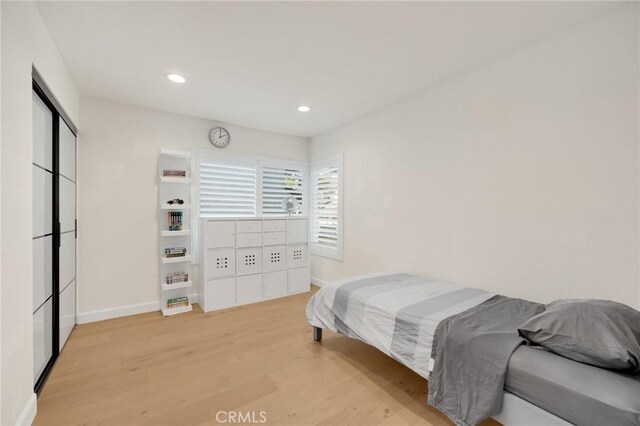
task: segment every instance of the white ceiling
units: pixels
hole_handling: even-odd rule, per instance
[[[38,7],[80,91],[84,95],[267,130],[303,136],[313,136],[399,100],[442,79],[575,25],[618,5],[610,2],[206,2],[114,2],[39,2]],[[169,83],[163,75],[178,71],[188,79],[185,85]],[[312,107],[311,113],[301,113],[295,109],[301,103]]]

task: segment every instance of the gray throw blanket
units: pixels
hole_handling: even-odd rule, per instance
[[[503,396],[503,388],[507,369],[511,356],[517,347],[527,342],[517,332],[518,327],[534,316],[545,310],[543,305],[519,299],[514,299],[502,296],[496,296],[470,309],[442,320],[437,326],[432,347],[433,370],[428,381],[428,403],[443,412],[456,424],[464,426],[475,425],[485,419],[500,413]]]

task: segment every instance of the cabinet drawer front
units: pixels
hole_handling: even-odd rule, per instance
[[[204,248],[206,249],[228,247],[235,247],[235,222],[231,221],[207,221],[205,225]]]
[[[307,219],[292,219],[287,221],[287,243],[302,243],[307,242],[307,233],[308,235],[307,226]]]
[[[240,234],[240,233],[236,235],[236,247],[254,247],[262,245],[262,233],[246,233]]]
[[[310,289],[310,285],[309,268],[299,268],[288,270],[288,293],[291,294],[304,292],[308,292]]]
[[[287,267],[287,262],[286,247],[284,244],[279,246],[267,246],[263,248],[263,271],[272,271],[284,269]]]
[[[284,220],[265,220],[263,224],[263,231],[266,232],[282,232],[286,231],[286,221]]]
[[[264,245],[277,245],[286,244],[286,232],[267,232],[263,234],[263,241]]]
[[[237,221],[237,233],[247,233],[262,232],[262,221]]]
[[[272,298],[287,295],[287,271],[283,270],[283,271],[272,272],[263,274],[263,294],[264,298]]]
[[[255,275],[249,275],[238,277],[236,280],[236,298],[238,303],[247,303],[262,300],[262,289],[263,287],[262,274],[257,274]]]
[[[246,275],[260,273],[262,272],[262,248],[243,248],[241,249],[237,249],[236,253],[237,257],[237,275]]]
[[[205,256],[206,256],[205,263],[205,278],[215,278],[235,275],[236,271],[235,265],[236,261],[235,256],[235,249],[217,249],[215,250],[207,250]]]
[[[290,268],[299,267],[304,267],[308,265],[308,252],[306,244],[288,245],[287,261]]]
[[[232,277],[232,278],[208,280],[205,284],[206,287],[204,293],[204,303],[203,310],[206,312],[213,310],[234,306],[236,303],[236,279]]]

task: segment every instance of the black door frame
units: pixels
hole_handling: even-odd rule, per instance
[[[59,168],[59,151],[60,117],[67,124],[73,134],[77,139],[77,129],[35,68],[32,68],[32,89],[52,113],[52,179],[53,183],[52,222],[52,317],[52,355],[34,386],[34,390],[38,397],[59,356],[59,338],[60,326],[59,322],[60,306],[60,298],[59,265],[61,238],[60,217],[59,183],[60,179]]]

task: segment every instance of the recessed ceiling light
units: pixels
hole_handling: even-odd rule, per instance
[[[300,112],[306,112],[310,111],[310,107],[305,105],[302,105],[297,108],[297,110]]]
[[[173,82],[178,83],[184,83],[187,81],[186,80],[182,75],[173,73],[168,73],[170,74],[166,74],[167,79],[168,79]]]

